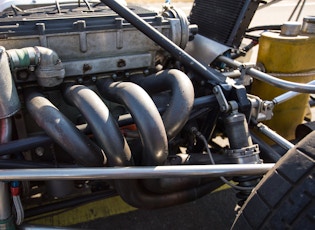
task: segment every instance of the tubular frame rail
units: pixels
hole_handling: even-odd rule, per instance
[[[262,175],[272,168],[275,164],[269,163],[267,164],[249,164],[243,165],[233,164],[211,165],[189,165],[157,166],[153,167],[149,166],[141,167],[125,167],[103,168],[80,168],[76,169],[70,168],[61,168],[56,171],[56,168],[34,169],[14,169],[0,170],[0,181],[21,180],[21,181],[26,180],[30,181],[35,180],[52,180],[59,179],[63,180],[102,179],[142,179],[149,178],[172,177],[200,177],[202,176],[207,177],[230,176],[255,175]]]

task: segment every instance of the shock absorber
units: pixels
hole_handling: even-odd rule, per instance
[[[226,134],[228,138],[229,142],[229,148],[225,152],[228,157],[232,163],[241,164],[247,164],[260,163],[262,162],[259,156],[259,150],[258,145],[253,144],[251,137],[248,130],[248,126],[245,115],[242,113],[238,112],[238,106],[236,102],[231,101],[229,102],[230,112],[224,119],[224,123]],[[250,194],[251,190],[258,182],[259,178],[250,176],[234,177],[233,180],[239,183],[237,187],[242,188],[237,195],[240,200],[239,205],[241,206]]]

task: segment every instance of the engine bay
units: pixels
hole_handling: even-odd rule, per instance
[[[52,203],[62,204],[64,200],[88,197],[97,199],[118,194],[125,202],[136,208],[153,209],[172,206],[195,200],[226,184],[237,190],[240,207],[263,176],[294,144],[274,132],[261,122],[272,118],[275,100],[263,100],[251,91],[253,77],[286,90],[301,93],[315,93],[313,83],[291,83],[273,78],[256,67],[239,63],[235,58],[240,55],[240,44],[251,19],[259,5],[259,1],[239,1],[239,12],[226,18],[230,27],[213,25],[214,30],[209,32],[201,11],[205,7],[214,6],[214,2],[196,1],[190,16],[168,4],[163,5],[162,11],[158,13],[136,5],[126,5],[116,1],[95,2],[52,4],[26,9],[13,5],[0,15],[0,120],[1,124],[0,165],[3,174],[1,179],[12,183],[1,182],[0,196],[8,198],[8,187],[17,188],[19,199],[14,206],[17,226],[25,219],[37,215]],[[273,140],[277,146],[273,148],[254,132],[261,132]],[[2,220],[11,217],[11,211],[3,211]],[[3,209],[11,210],[9,201]],[[286,99],[295,95],[285,94]],[[221,5],[226,10],[231,6]]]

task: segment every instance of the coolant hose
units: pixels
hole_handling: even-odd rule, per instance
[[[167,158],[168,154],[168,146],[166,133],[162,119],[154,103],[148,94],[139,86],[133,83],[127,82],[114,82],[110,79],[101,79],[97,81],[97,87],[102,95],[112,101],[124,104],[127,107],[131,114],[139,131],[144,148],[142,156],[142,165],[150,166],[159,165],[163,165]]]
[[[40,86],[47,87],[53,87],[58,85],[62,83],[65,76],[65,70],[61,61],[59,57],[56,52],[50,49],[45,47],[36,46],[34,47],[28,47],[20,49],[12,49],[7,51],[8,57],[10,61],[10,66],[11,70],[18,69],[28,68],[31,66],[36,66],[35,73],[37,81]]]
[[[63,115],[51,102],[40,93],[39,93],[34,90],[28,89],[24,91],[25,95],[26,106],[29,112],[37,124],[59,145],[67,152],[80,164],[87,167],[96,166],[103,166],[106,162],[106,158],[102,150],[75,127],[68,118]]]
[[[191,81],[185,73],[176,69],[172,69],[168,70],[164,70],[152,75],[143,78],[131,79],[131,81],[139,85],[150,94],[158,93],[167,90],[171,90],[172,97],[166,110],[163,114],[162,117],[167,134],[168,140],[170,140],[176,136],[186,123],[189,118],[190,113],[192,109],[194,101],[194,89]]]
[[[78,108],[85,118],[93,133],[97,141],[103,150],[104,150],[108,160],[108,164],[111,166],[127,166],[131,165],[132,158],[131,157],[131,153],[128,145],[125,139],[120,132],[119,128],[113,117],[111,115],[107,107],[99,97],[96,93],[87,87],[82,85],[73,85],[65,89],[64,94],[67,100],[67,101],[71,102]]]

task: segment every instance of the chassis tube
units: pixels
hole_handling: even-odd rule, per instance
[[[276,87],[286,90],[302,93],[308,93],[312,94],[315,93],[315,85],[309,84],[297,83],[280,79],[272,76],[266,73],[264,73],[254,68],[251,67],[246,69],[246,73],[255,78]],[[243,64],[227,57],[223,56],[219,56],[218,59],[219,60],[234,68],[242,68]]]
[[[53,141],[49,136],[45,135],[39,135],[39,136],[24,138],[26,139],[21,139],[8,142],[9,143],[1,144],[0,147],[0,157],[2,156],[16,153],[29,150],[30,149],[37,147],[41,145],[45,145],[53,142]]]
[[[258,123],[257,126],[258,130],[262,133],[268,137],[276,143],[286,150],[288,150],[294,147],[294,144],[293,144],[278,134],[274,131],[272,130],[262,123]]]
[[[190,68],[197,72],[197,73],[214,84],[224,83],[226,78],[224,75],[218,72],[203,65],[175,44],[165,36],[161,33],[155,29],[127,7],[122,5],[118,2],[114,0],[101,0],[104,4],[108,6],[114,11],[124,18],[134,26],[146,35],[156,43],[169,52],[180,61]]]
[[[12,169],[0,170],[0,180],[6,181],[11,180],[28,180],[32,181],[37,180],[71,180],[94,179],[138,179],[172,177],[215,177],[224,176],[228,177],[232,176],[253,175],[260,175],[264,174],[274,166],[273,162],[266,164],[248,164],[244,165],[236,164],[208,165],[186,165],[164,166],[148,166],[126,167],[100,168],[60,168],[56,169],[57,168],[34,169]]]

